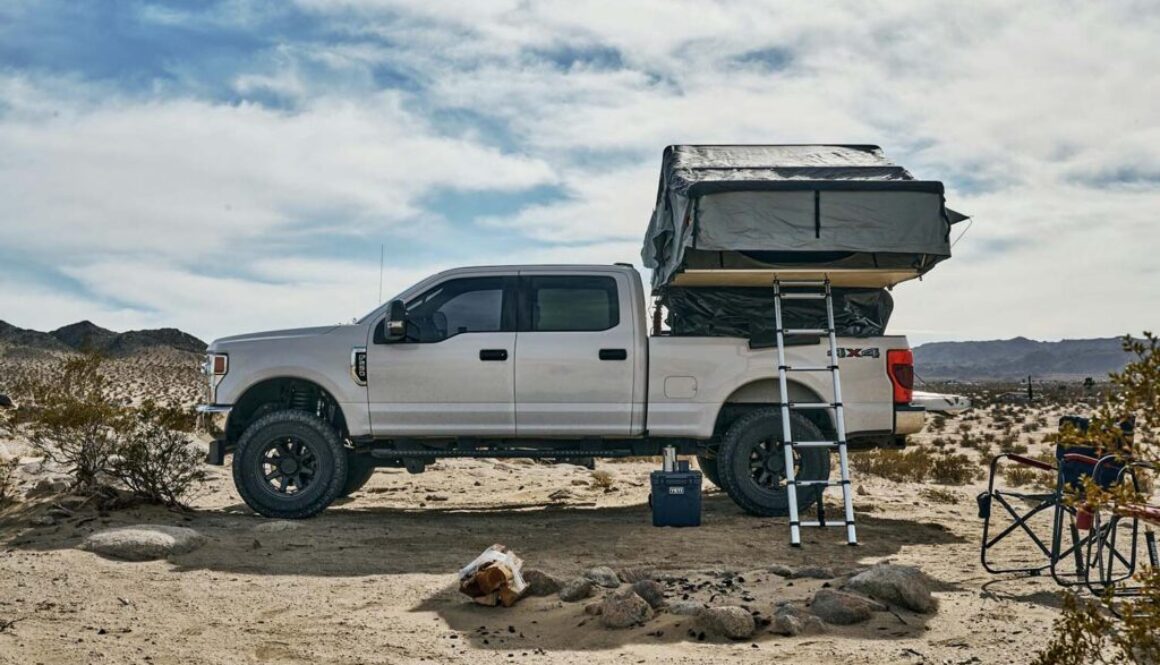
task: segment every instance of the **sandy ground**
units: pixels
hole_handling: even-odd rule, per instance
[[[846,547],[840,530],[807,530],[804,548],[790,548],[786,520],[745,516],[723,493],[707,484],[701,528],[661,530],[650,525],[647,478],[655,462],[597,463],[615,476],[610,492],[595,485],[587,468],[520,461],[444,460],[422,475],[381,469],[362,492],[286,532],[255,532],[263,521],[239,502],[227,469],[213,469],[213,479],[187,515],[156,508],[138,508],[103,514],[84,510],[51,526],[32,526],[50,507],[50,500],[26,501],[0,512],[0,622],[16,621],[0,633],[0,663],[495,663],[526,662],[561,663],[1010,663],[1027,662],[1042,644],[1061,603],[1051,580],[989,577],[979,565],[980,524],[974,499],[983,483],[947,488],[933,500],[926,484],[892,483],[877,477],[856,477],[860,547]],[[837,573],[882,560],[918,565],[938,582],[939,613],[881,612],[867,623],[811,636],[781,637],[762,629],[751,642],[699,641],[690,617],[662,614],[641,627],[611,631],[583,612],[584,603],[564,603],[554,598],[528,598],[510,609],[475,606],[455,589],[455,571],[497,541],[513,548],[529,566],[567,577],[595,565],[654,568],[662,575],[671,598],[688,597],[714,604],[742,604],[769,616],[776,601],[807,598],[827,581],[787,580],[766,571],[773,564],[831,566]],[[82,538],[95,530],[140,522],[194,527],[210,539],[202,549],[168,560],[143,563],[118,562],[76,549]],[[984,418],[967,421],[970,432],[993,427]],[[1020,440],[1035,446],[1041,433],[1020,433]],[[1048,416],[1026,408],[1021,423]],[[554,501],[548,496],[563,488],[572,496]],[[937,435],[931,431],[916,438],[920,445]],[[723,572],[736,574],[732,585],[723,584]],[[951,419],[944,431],[957,431],[960,421]],[[8,453],[29,453],[8,441]]]

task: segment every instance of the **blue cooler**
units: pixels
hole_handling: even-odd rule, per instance
[[[700,471],[690,471],[688,461],[678,461],[675,471],[655,471],[651,473],[651,493],[649,499],[654,527],[669,526],[677,527],[700,526],[701,520],[701,491],[702,475]]]

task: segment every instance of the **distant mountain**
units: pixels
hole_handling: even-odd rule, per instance
[[[48,333],[15,327],[0,320],[0,357],[17,358],[32,358],[78,351],[97,351],[112,357],[126,357],[153,350],[171,350],[199,354],[204,352],[207,346],[205,342],[185,332],[172,328],[131,331],[120,333],[103,328],[89,321],[83,321],[68,325]]]
[[[1105,378],[1109,372],[1121,370],[1130,357],[1122,350],[1120,338],[1106,338],[1044,342],[1018,337],[1008,340],[927,343],[915,348],[916,373],[924,379],[1013,379],[1030,375],[1039,378],[1080,379],[1090,376],[1099,380]]]

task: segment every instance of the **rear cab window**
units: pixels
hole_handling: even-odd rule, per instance
[[[532,332],[597,332],[611,329],[620,324],[620,305],[617,285],[614,277],[597,275],[544,275],[524,277],[524,296],[521,311],[521,330]]]

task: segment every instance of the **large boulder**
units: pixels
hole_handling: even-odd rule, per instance
[[[861,593],[883,602],[896,605],[920,613],[934,613],[937,608],[937,602],[931,592],[931,580],[917,567],[892,564],[881,564],[872,567],[850,578],[845,588]]]
[[[810,611],[827,623],[838,625],[851,625],[869,620],[874,612],[887,610],[886,606],[867,598],[853,594],[836,591],[832,589],[824,588],[817,591],[810,604]]]
[[[756,623],[751,613],[740,606],[721,606],[705,608],[697,616],[697,627],[710,635],[735,640],[749,639],[756,631]]]
[[[652,609],[646,601],[629,588],[619,592],[611,593],[605,598],[601,606],[601,623],[608,628],[624,628],[643,623],[652,617]]]
[[[165,558],[169,556],[185,554],[196,550],[205,543],[205,537],[194,529],[164,525],[136,525],[99,531],[89,535],[81,544],[81,548],[107,557],[130,561],[144,561]]]

